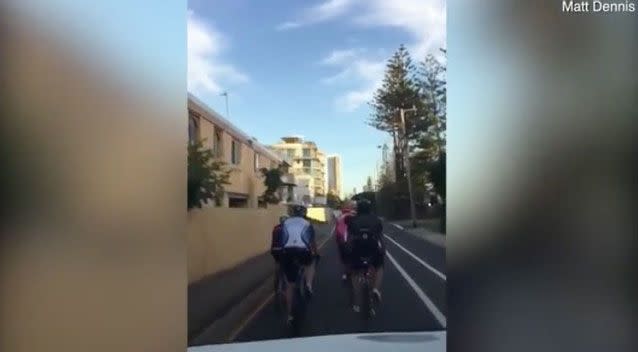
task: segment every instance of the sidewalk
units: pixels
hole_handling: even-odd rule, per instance
[[[435,221],[429,220],[417,220],[417,228],[412,228],[412,220],[400,220],[398,221],[392,221],[389,223],[400,226],[401,229],[406,231],[410,233],[415,236],[441,247],[446,248],[446,236],[431,229],[439,225]]]
[[[204,334],[222,343],[234,327],[243,317],[244,312],[254,309],[266,296],[272,292],[272,284],[267,285],[274,274],[274,263],[268,251],[255,257],[251,258],[231,269],[211,275],[188,286],[187,301],[188,341],[190,345],[197,344],[198,336]],[[332,224],[315,224],[318,244],[328,237]]]

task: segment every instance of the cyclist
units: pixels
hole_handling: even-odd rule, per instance
[[[349,200],[344,203],[342,207],[342,213],[338,218],[336,222],[334,230],[334,234],[338,249],[340,262],[342,267],[342,280],[345,281],[347,280],[349,276],[348,253],[346,245],[347,239],[347,231],[346,218],[350,217],[354,215],[354,211],[355,205],[354,201]]]
[[[370,258],[370,262],[373,270],[373,297],[377,302],[381,302],[381,294],[380,290],[384,264],[385,250],[382,231],[383,227],[382,221],[372,213],[371,204],[368,200],[359,200],[357,204],[355,215],[346,219],[348,234],[347,242],[351,252],[350,259],[351,267],[354,272],[358,273],[365,268],[361,259],[365,257]],[[356,301],[353,307],[354,312],[359,312],[360,308]],[[352,278],[353,287],[357,287],[355,275]]]
[[[284,215],[279,218],[279,224],[275,225],[272,231],[271,250],[271,254],[275,262],[277,273],[280,269],[280,263],[281,255],[283,248],[283,244],[281,243],[281,239],[282,227],[284,222],[289,216]]]
[[[299,268],[297,262],[305,267],[305,278],[304,287],[309,297],[311,297],[313,293],[312,285],[314,276],[314,258],[317,252],[317,248],[315,240],[315,231],[313,225],[306,219],[307,209],[301,205],[293,205],[291,211],[291,217],[287,219],[283,222],[281,231],[283,252],[281,259],[281,264],[285,274],[287,282],[286,291],[286,303],[288,315],[288,322],[292,323],[292,301],[294,292],[298,278]]]

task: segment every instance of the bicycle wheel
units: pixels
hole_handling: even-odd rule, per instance
[[[362,303],[361,307],[361,311],[362,317],[366,320],[370,318],[370,308],[371,310],[370,301],[370,288],[369,290],[370,285],[369,280],[367,276],[367,274],[364,274],[363,278],[363,283],[361,289],[362,290],[361,295]]]
[[[291,333],[293,337],[300,336],[302,322],[303,322],[305,310],[305,300],[304,273],[303,266],[300,266],[300,270],[297,279],[296,284],[296,288],[294,292],[292,306],[293,321],[290,327],[291,329]]]
[[[367,295],[368,309],[367,318],[371,318],[372,317],[376,314],[375,309],[375,301],[373,291],[374,283],[372,279],[371,267],[369,267],[366,273],[367,280],[368,284],[367,291]]]
[[[275,308],[277,312],[285,311],[286,304],[285,299],[286,280],[285,276],[282,271],[278,271],[275,275],[274,282],[274,292]]]

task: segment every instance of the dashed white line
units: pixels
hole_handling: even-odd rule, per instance
[[[388,258],[411,287],[424,304],[428,308],[435,318],[443,328],[446,328],[446,318],[443,314],[430,299],[407,273],[399,264],[389,252],[385,252]]]
[[[395,224],[391,224],[393,225],[399,229],[401,230],[405,230],[404,229],[401,225]]]
[[[383,235],[400,249],[406,253],[422,265],[431,271],[440,278],[445,281],[446,281],[446,276],[435,268],[433,267],[429,264],[421,259],[387,235],[385,234]]]

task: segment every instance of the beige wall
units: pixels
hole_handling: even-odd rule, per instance
[[[209,208],[190,210],[188,216],[187,238],[188,258],[188,280],[190,284],[204,277],[232,267],[250,258],[265,252],[270,248],[271,231],[281,215],[286,214],[286,206],[270,206],[266,209]]]
[[[332,211],[331,209],[324,207],[309,207],[308,210],[307,216],[312,219],[319,222],[327,222],[331,220],[330,212]]]

